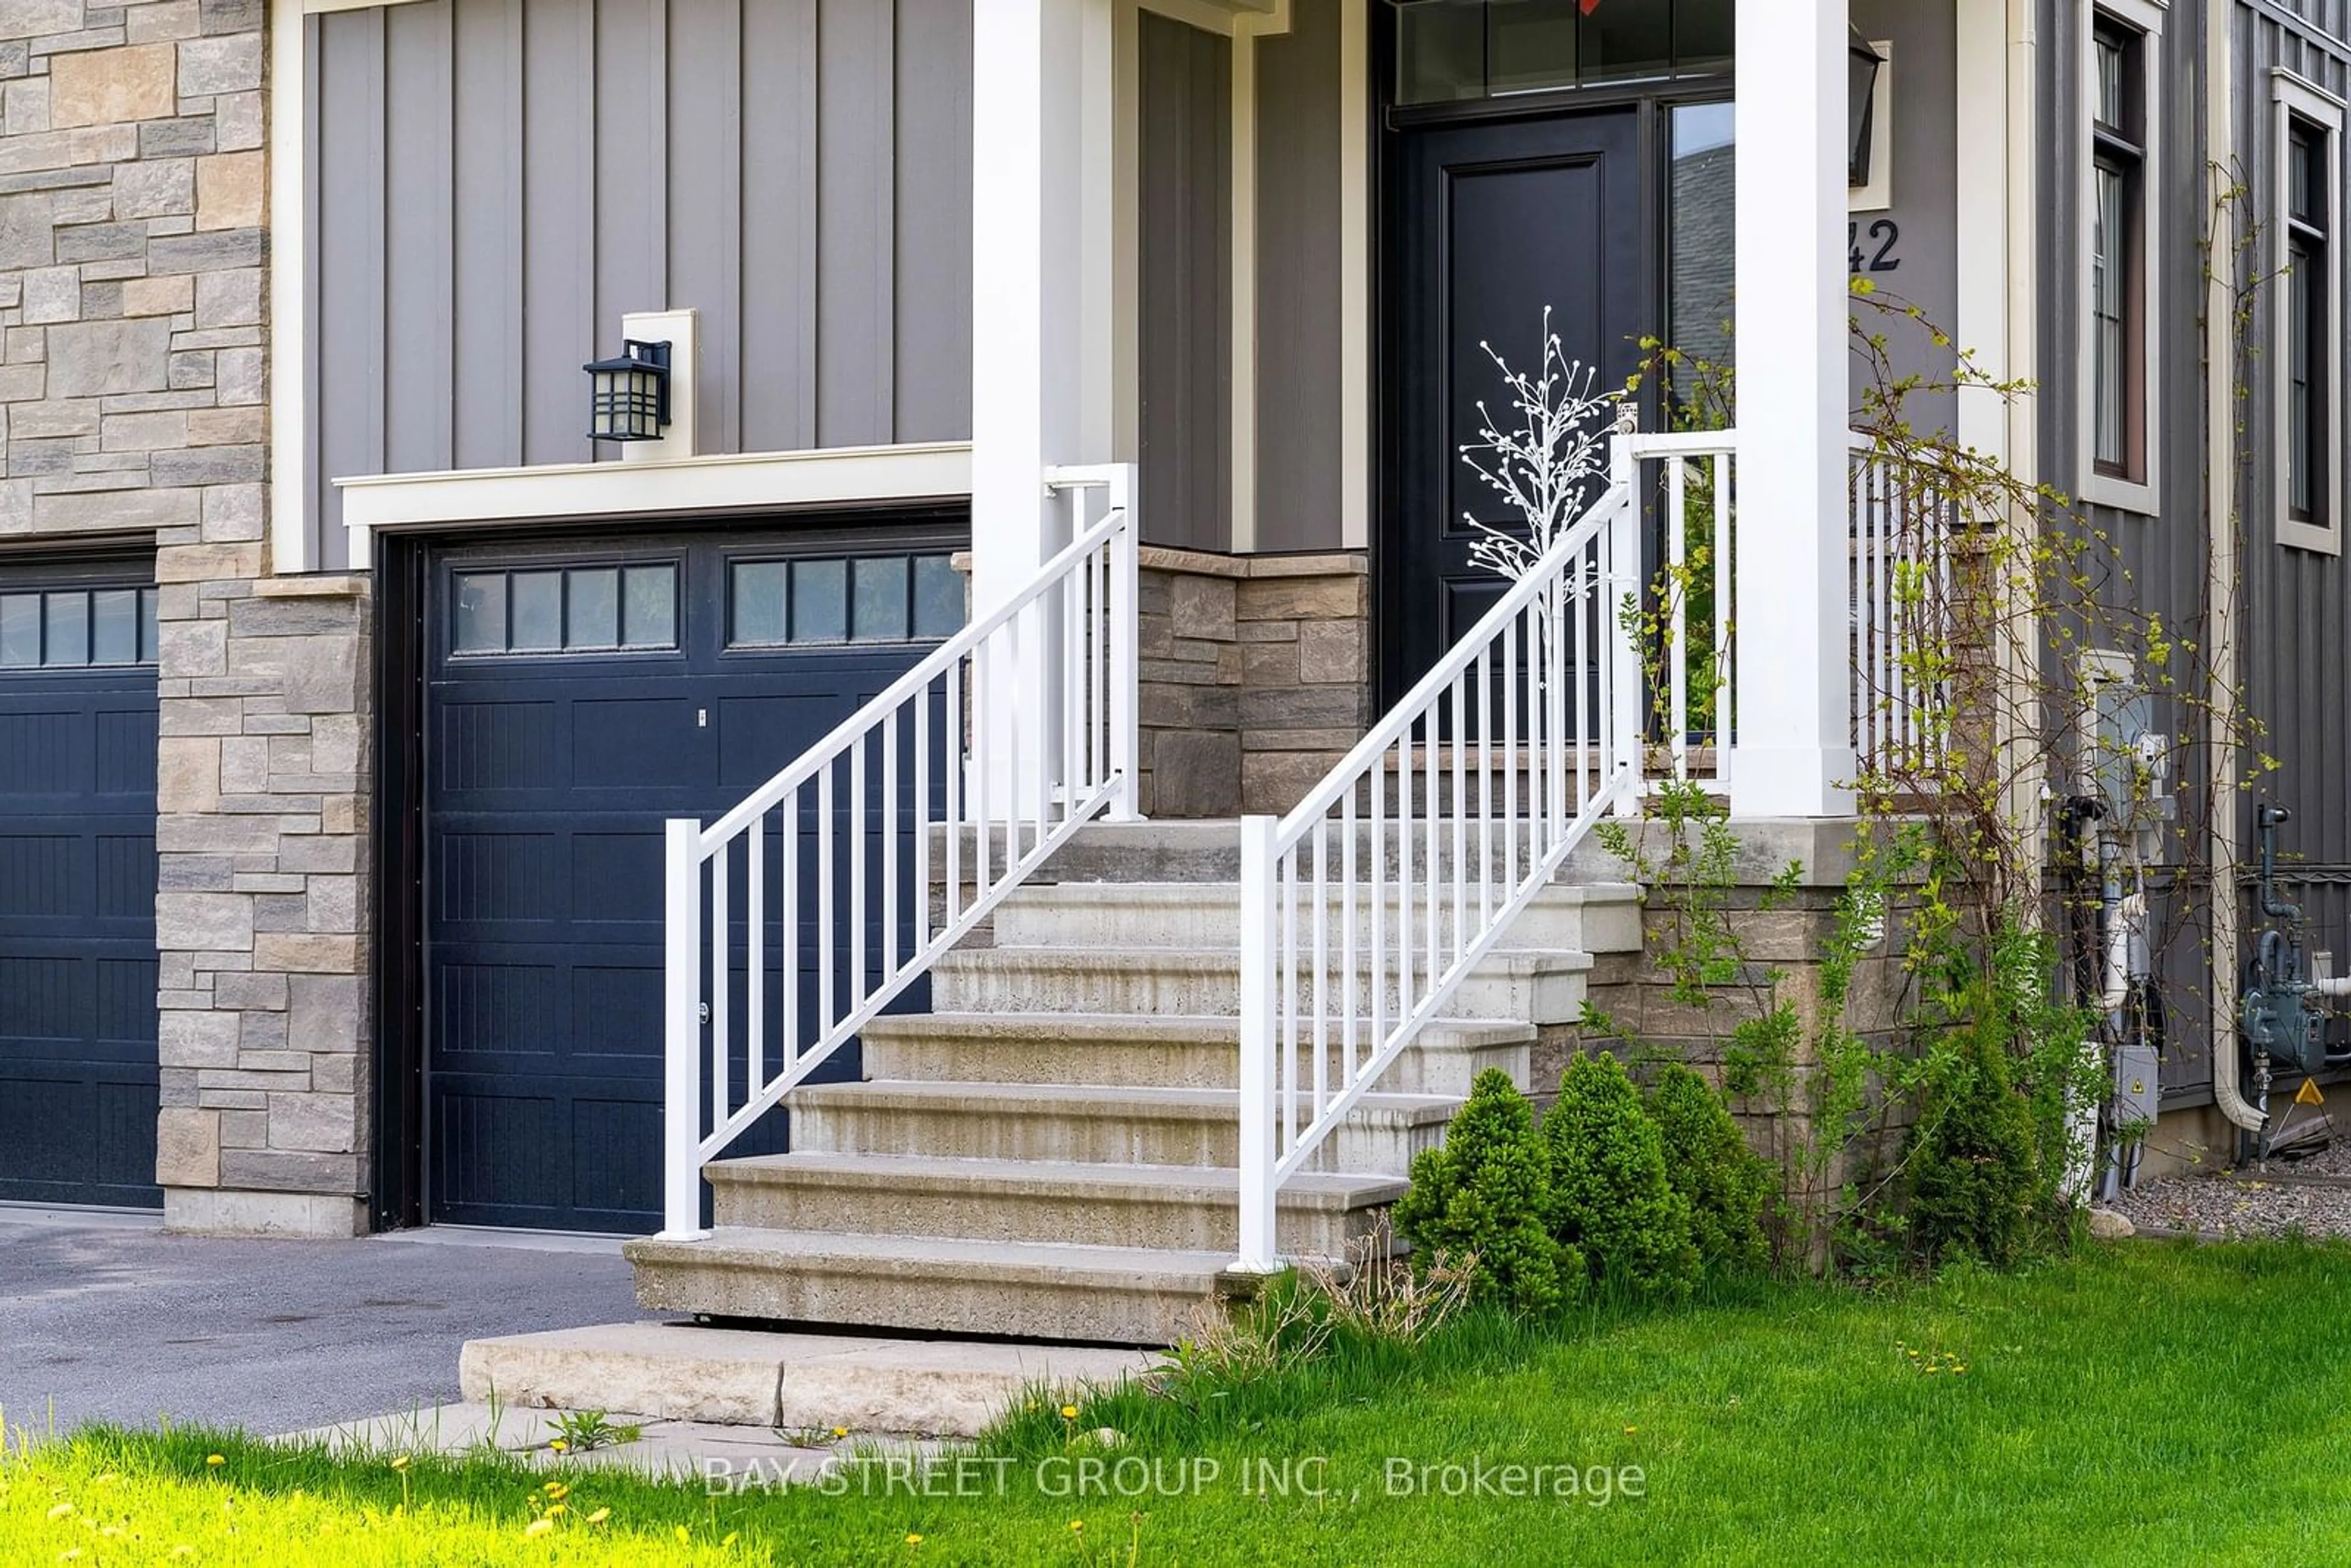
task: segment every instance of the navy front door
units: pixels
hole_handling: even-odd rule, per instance
[[[663,821],[674,815],[714,821],[883,689],[961,621],[962,589],[941,541],[733,534],[598,548],[448,549],[432,563],[425,727],[426,1213],[434,1221],[608,1231],[648,1231],[659,1224],[662,1125]],[[837,1069],[854,1076],[853,1049]]]
[[[145,566],[0,570],[0,1201],[156,1207],[158,956],[155,948],[157,701],[153,591]]]
[[[1565,357],[1593,370],[1597,391],[1622,388],[1639,361],[1638,336],[1658,329],[1650,246],[1645,243],[1638,113],[1630,108],[1541,118],[1420,127],[1397,133],[1393,160],[1389,353],[1393,367],[1387,460],[1388,514],[1382,536],[1383,685],[1393,701],[1441,657],[1503,591],[1504,580],[1469,558],[1479,523],[1523,532],[1518,515],[1461,458],[1489,418],[1505,432],[1517,425],[1509,390],[1486,345],[1519,371],[1540,372],[1545,313]]]

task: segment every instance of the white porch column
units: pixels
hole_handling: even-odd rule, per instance
[[[1818,817],[1849,812],[1855,764],[1850,736],[1845,434],[1849,413],[1846,267],[1848,16],[1845,0],[1738,0],[1736,262],[1739,538],[1735,581],[1740,681],[1730,805],[1738,817]]]
[[[1112,246],[1112,0],[974,0],[973,94],[972,543],[974,610],[982,613],[1018,591],[1063,541],[1066,528],[1048,509],[1041,476],[1047,465],[1109,461],[1113,410],[1109,366],[1113,350]]]

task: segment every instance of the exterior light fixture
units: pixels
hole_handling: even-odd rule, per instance
[[[1885,60],[1856,27],[1849,27],[1848,68],[1849,113],[1849,187],[1858,188],[1868,184],[1870,178],[1876,85]]]
[[[595,441],[632,442],[661,440],[671,419],[670,381],[671,342],[624,340],[622,356],[584,364],[591,382],[590,440]]]

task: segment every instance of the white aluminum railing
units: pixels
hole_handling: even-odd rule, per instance
[[[1621,434],[1614,443],[1614,474],[1657,518],[1663,558],[1648,600],[1661,635],[1644,652],[1658,687],[1650,694],[1648,716],[1667,751],[1666,766],[1649,771],[1731,792],[1740,675],[1737,655],[1735,432],[1726,431]],[[1848,475],[1850,713],[1852,744],[1865,773],[1914,773],[1932,767],[1936,714],[1948,700],[1949,684],[1937,674],[1928,647],[1944,624],[1949,590],[1950,506],[1928,473],[1876,452],[1866,436],[1852,433]]]
[[[921,977],[1089,819],[1134,815],[1137,703],[1137,536],[1132,465],[1049,471],[1045,486],[1069,511],[1072,538],[1019,593],[972,622],[716,823],[671,820],[666,842],[664,1234],[701,1230],[702,1165],[722,1153]],[[1107,510],[1088,526],[1089,499],[1099,492]],[[929,902],[935,870],[946,891],[936,912]]]
[[[1937,762],[1938,714],[1946,711],[1951,692],[1946,673],[1948,652],[1937,646],[1948,637],[1953,506],[1931,470],[1879,454],[1857,432],[1852,437],[1849,495],[1852,544],[1850,590],[1853,741],[1861,767],[1868,774],[1898,779],[1931,770]]]
[[[1663,540],[1662,561],[1649,601],[1663,637],[1644,651],[1653,676],[1663,667],[1662,691],[1652,692],[1645,719],[1654,716],[1663,732],[1670,776],[1677,780],[1699,779],[1724,792],[1730,788],[1736,716],[1735,606],[1735,432],[1722,431],[1619,434],[1614,443],[1613,473],[1641,506],[1656,506]],[[1691,642],[1692,612],[1699,612],[1705,642]]]
[[[1289,815],[1243,818],[1240,903],[1239,1268],[1261,1272],[1276,1267],[1276,1195],[1420,1033],[1596,821],[1640,787],[1643,678],[1622,607],[1641,590],[1640,511],[1629,486],[1616,482]]]

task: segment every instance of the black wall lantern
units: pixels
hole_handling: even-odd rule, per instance
[[[663,427],[670,422],[670,374],[671,343],[624,340],[622,355],[584,364],[591,381],[590,438],[594,441],[650,441],[663,439]]]
[[[1848,71],[1850,142],[1848,184],[1855,189],[1869,184],[1876,86],[1884,60],[1856,26],[1849,26]]]

